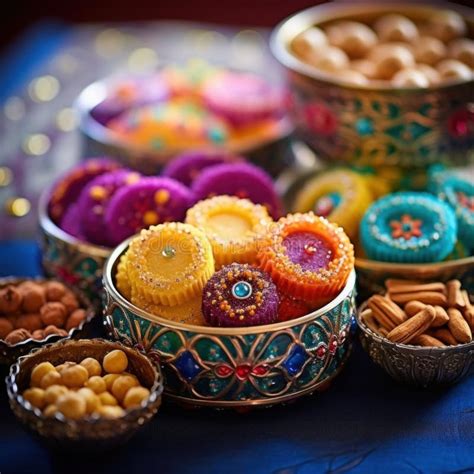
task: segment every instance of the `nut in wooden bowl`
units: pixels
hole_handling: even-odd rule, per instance
[[[384,295],[374,295],[361,305],[356,317],[361,330],[360,335],[362,345],[374,362],[381,366],[392,378],[404,383],[429,388],[456,383],[467,374],[474,360],[474,345],[472,333],[474,329],[474,307],[467,292],[456,279],[446,282],[425,282],[389,279],[385,281],[386,291]]]

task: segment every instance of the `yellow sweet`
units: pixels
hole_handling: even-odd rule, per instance
[[[120,406],[104,405],[98,408],[96,412],[99,416],[108,419],[116,419],[121,417],[124,416],[125,412]]]
[[[45,374],[42,378],[40,382],[40,387],[44,389],[46,389],[51,386],[56,385],[61,383],[62,378],[60,373],[55,370],[54,371],[50,371]]]
[[[49,404],[43,411],[43,415],[48,418],[53,417],[54,417],[58,410],[57,406],[54,404]]]
[[[121,350],[116,349],[112,351],[105,355],[103,362],[103,367],[106,372],[110,374],[119,374],[125,371],[128,365],[128,359],[125,353]]]
[[[232,262],[245,263],[254,263],[259,245],[272,221],[265,207],[255,204],[248,200],[229,196],[218,196],[199,202],[187,211],[186,222],[202,230],[211,243],[217,269]]]
[[[70,391],[58,399],[56,404],[59,412],[60,412],[67,418],[75,420],[82,418],[86,415],[86,410],[87,406],[84,397],[79,394],[75,392]]]
[[[91,389],[87,388],[82,388],[77,391],[77,393],[84,399],[86,403],[86,413],[90,414],[91,413],[95,411],[101,406],[101,402],[99,398]]]
[[[55,367],[49,362],[42,362],[33,368],[31,375],[30,383],[34,388],[34,386],[38,387],[40,384],[41,380],[45,374],[51,371],[56,371]]]
[[[77,387],[82,387],[89,377],[88,373],[85,367],[76,364],[76,365],[65,368],[62,372],[61,377],[62,375],[62,381],[64,385],[70,388]]]
[[[131,295],[131,286],[127,271],[127,254],[123,254],[121,257],[117,267],[116,279],[116,283],[117,287],[120,292],[125,298],[130,299]]]
[[[107,389],[107,385],[105,381],[102,377],[98,376],[92,376],[86,381],[85,386],[86,387],[91,389],[94,393],[99,394],[105,392]]]
[[[45,402],[48,404],[55,404],[58,398],[68,392],[68,388],[63,385],[52,385],[45,389]]]
[[[324,48],[327,44],[327,38],[324,32],[319,28],[314,26],[299,34],[294,38],[291,44],[291,47],[295,54],[303,60],[312,55],[316,51],[322,47]]]
[[[138,386],[139,382],[133,377],[126,375],[121,375],[116,379],[112,385],[112,394],[119,402],[123,401],[126,394],[130,388]]]
[[[126,408],[131,408],[136,406],[140,406],[142,402],[150,396],[150,392],[147,388],[139,386],[140,387],[133,387],[129,389],[125,396],[123,400],[123,406]]]
[[[85,359],[79,364],[84,367],[85,367],[88,373],[89,377],[96,376],[100,376],[102,372],[102,368],[99,362],[95,359],[91,357]]]
[[[102,377],[106,385],[106,389],[110,391],[113,383],[120,375],[121,374],[108,374]]]
[[[142,230],[138,237],[131,241],[127,254],[127,270],[132,290],[135,294],[139,295],[151,303],[172,306],[181,304],[201,293],[203,287],[214,271],[214,260],[210,243],[202,231],[188,224],[172,222],[153,226],[146,230]]]
[[[41,409],[46,405],[45,396],[45,392],[42,388],[34,387],[28,389],[24,391],[22,395],[24,399],[28,401],[31,405],[37,408]]]
[[[100,401],[102,405],[107,406],[115,406],[119,405],[117,400],[111,393],[107,392],[103,392],[98,395]]]

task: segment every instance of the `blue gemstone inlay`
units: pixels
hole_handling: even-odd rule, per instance
[[[175,361],[175,366],[185,379],[192,380],[201,370],[201,368],[196,361],[191,352],[185,350]]]
[[[251,296],[252,292],[252,287],[248,282],[244,281],[240,281],[236,283],[235,283],[232,288],[232,293],[235,298],[240,299],[245,299]]]
[[[363,117],[357,120],[355,126],[357,131],[361,136],[372,135],[374,130],[373,122],[372,119]]]
[[[284,368],[285,368],[289,375],[293,376],[299,373],[302,367],[308,357],[307,353],[301,345],[294,345],[285,361],[282,364]]]

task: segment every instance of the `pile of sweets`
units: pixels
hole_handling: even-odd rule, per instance
[[[30,339],[41,341],[52,335],[64,337],[68,336],[71,330],[81,325],[87,319],[87,313],[74,293],[62,283],[52,280],[42,282],[31,280],[26,280],[18,284],[12,284],[0,289],[0,340],[4,340],[8,345],[14,345]]]
[[[469,37],[465,21],[458,13],[448,10],[438,10],[424,17],[422,21],[416,21],[397,13],[384,14],[369,24],[348,19],[331,21],[318,27],[313,26],[296,36],[290,44],[290,49],[300,60],[333,78],[352,85],[366,86],[425,88],[435,85],[472,80],[474,64],[474,41]]]
[[[138,378],[134,375],[126,371],[129,363],[126,354],[120,350],[113,350],[105,355],[102,361],[92,357],[85,358],[79,363],[68,361],[56,366],[48,362],[41,362],[32,369],[30,380],[30,386],[22,393],[22,397],[34,407],[42,411],[43,415],[48,418],[60,415],[69,420],[78,420],[88,418],[100,418],[115,419],[124,416],[127,410],[139,407],[147,400],[150,395],[149,389],[142,386]]]
[[[49,199],[49,216],[67,234],[82,241],[107,247],[113,247],[144,228],[166,222],[183,221],[187,210],[198,200],[225,193],[247,198],[266,207],[274,218],[281,216],[282,206],[270,176],[259,168],[246,162],[243,158],[226,154],[209,154],[196,152],[182,155],[176,158],[165,168],[160,176],[143,176],[136,172],[122,167],[119,163],[106,158],[90,159],[71,170],[53,186]]]
[[[121,294],[135,305],[157,316],[185,324],[231,327],[263,325],[295,318],[315,310],[335,298],[345,285],[354,265],[353,247],[343,229],[312,213],[292,214],[274,221],[263,206],[232,196],[223,195],[200,201],[187,212],[185,223],[166,223],[144,230],[132,240],[117,267],[116,284]]]
[[[383,179],[378,182],[373,176],[360,174],[352,170],[340,168],[319,173],[307,180],[296,194],[292,210],[299,212],[311,211],[341,226],[352,240],[356,242],[357,254],[373,260],[404,263],[422,263],[461,258],[471,255],[474,251],[474,186],[468,170],[462,173],[446,170],[430,171],[426,192],[416,191],[390,192],[390,187],[383,187]]]
[[[92,117],[106,127],[113,136],[121,142],[136,148],[160,151],[165,150],[214,149],[224,147],[228,149],[242,148],[256,143],[273,139],[281,135],[285,98],[284,91],[258,76],[214,67],[202,62],[194,62],[184,67],[168,66],[150,77],[124,79],[113,84],[107,98],[91,111]]]

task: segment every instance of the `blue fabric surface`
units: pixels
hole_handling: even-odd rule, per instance
[[[474,473],[474,376],[469,376],[457,385],[439,392],[429,392],[398,385],[372,363],[357,342],[347,367],[328,391],[308,397],[286,406],[253,411],[246,414],[183,409],[165,403],[154,420],[124,447],[95,459],[80,455],[71,456],[50,452],[25,432],[9,410],[4,389],[0,390],[0,473],[102,472],[107,473],[156,471],[162,473],[273,473],[277,474],[394,472],[398,473]],[[38,272],[37,248],[34,242],[0,242],[0,272],[3,277],[10,274],[32,275]],[[6,368],[1,368],[1,376],[6,375]]]

